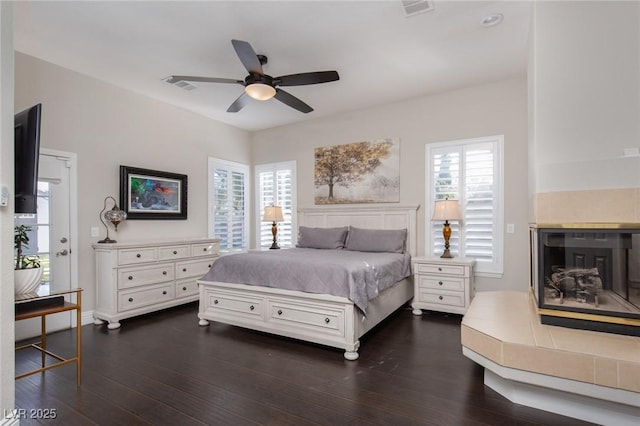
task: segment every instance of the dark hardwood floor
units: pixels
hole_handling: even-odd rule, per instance
[[[83,380],[81,388],[76,388],[75,365],[64,366],[16,381],[16,406],[25,409],[55,409],[56,419],[22,419],[21,424],[100,425],[259,425],[578,425],[582,422],[514,404],[483,385],[483,369],[462,355],[460,341],[460,316],[435,313],[414,317],[409,309],[401,309],[367,335],[362,342],[359,361],[344,361],[342,351],[219,324],[199,328],[197,322],[197,303],[123,321],[120,330],[108,331],[105,326],[83,326]],[[75,331],[63,331],[48,336],[49,347],[66,355],[74,351]],[[16,373],[33,368],[40,358],[36,351],[21,351],[16,354]]]

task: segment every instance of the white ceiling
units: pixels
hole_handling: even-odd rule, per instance
[[[493,81],[525,73],[527,61],[530,1],[433,1],[434,10],[405,18],[401,1],[300,1],[190,1],[16,2],[16,50],[243,129],[257,130],[394,102],[460,87]],[[169,75],[191,75],[243,79],[247,74],[231,44],[231,39],[247,40],[257,53],[267,55],[270,61],[264,68],[266,74],[274,76],[311,71],[338,70],[340,81],[317,85],[286,87],[287,91],[313,107],[314,112],[303,114],[275,100],[253,101],[238,113],[227,113],[226,109],[242,92],[243,86],[232,84],[196,83],[198,90],[186,91],[163,81]],[[486,28],[479,25],[483,17],[494,12],[503,13],[504,21],[498,26]]]

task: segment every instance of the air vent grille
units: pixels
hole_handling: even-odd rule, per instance
[[[417,14],[433,10],[434,7],[432,1],[426,0],[403,0],[401,1],[404,11],[406,17],[413,16]]]
[[[187,91],[191,91],[197,89],[197,86],[188,82],[180,80],[173,82],[171,76],[167,77],[162,80],[164,81],[175,86]]]

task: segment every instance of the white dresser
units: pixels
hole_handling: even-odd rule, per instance
[[[422,309],[460,314],[465,314],[474,295],[473,276],[473,267],[475,263],[474,259],[456,258],[447,259],[436,257],[417,257],[412,260],[414,279],[414,297],[412,305],[414,315],[422,315]]]
[[[120,328],[120,320],[174,306],[198,300],[199,294],[196,281],[206,274],[219,253],[219,239],[195,238],[177,240],[134,242],[107,244],[94,244],[96,267],[96,307],[94,312],[95,324],[101,324],[107,320],[109,329]]]

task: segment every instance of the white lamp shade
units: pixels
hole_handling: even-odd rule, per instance
[[[269,206],[264,209],[263,221],[273,222],[277,222],[285,220],[283,218],[282,207],[278,206]]]
[[[436,200],[434,204],[434,208],[433,213],[431,220],[434,221],[460,221],[462,218],[460,211],[460,205],[458,200],[445,199],[443,200]]]
[[[261,83],[253,83],[245,87],[245,92],[252,98],[258,100],[267,100],[272,98],[276,93],[275,88],[269,85]]]

